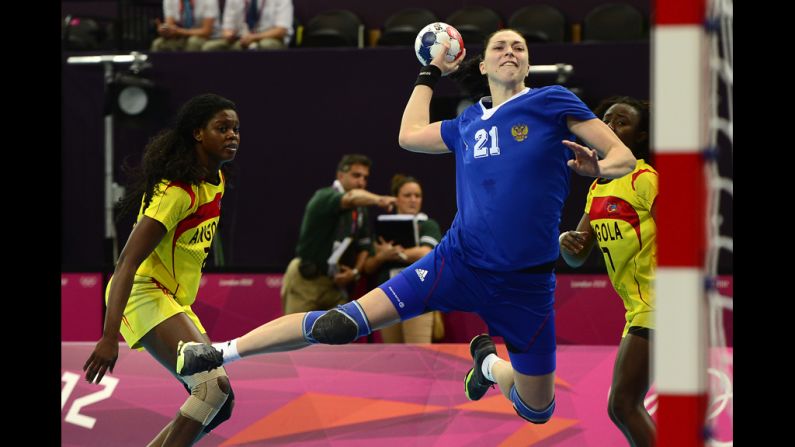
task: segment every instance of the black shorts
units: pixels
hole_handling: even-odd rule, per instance
[[[647,341],[650,340],[651,329],[643,327],[637,326],[631,326],[626,333],[646,339]]]

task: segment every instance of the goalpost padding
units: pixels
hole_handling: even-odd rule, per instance
[[[652,103],[654,107],[652,126],[652,143],[658,172],[660,189],[657,201],[658,263],[656,278],[656,334],[653,358],[653,367],[658,395],[658,446],[702,447],[705,440],[705,418],[707,405],[706,364],[707,327],[703,264],[705,257],[706,220],[705,216],[706,184],[702,154],[707,142],[706,118],[708,107],[707,93],[708,61],[704,22],[706,8],[704,0],[657,0],[653,33],[652,86]]]

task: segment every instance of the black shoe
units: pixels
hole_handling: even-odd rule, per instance
[[[468,399],[474,401],[479,400],[486,393],[489,388],[494,386],[494,382],[487,379],[482,372],[482,364],[485,358],[490,354],[496,354],[496,346],[489,336],[484,333],[473,338],[470,343],[470,352],[473,358],[474,366],[470,369],[465,377],[465,393]]]
[[[187,342],[179,341],[178,346],[178,355],[176,367],[176,371],[178,375],[191,375],[200,372],[209,371],[223,365],[223,352],[217,350],[212,346],[208,344],[193,342]]]

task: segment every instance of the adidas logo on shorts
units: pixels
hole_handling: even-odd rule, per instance
[[[421,269],[417,268],[419,269],[415,269],[415,271],[422,283],[424,280],[428,272],[427,270]]]

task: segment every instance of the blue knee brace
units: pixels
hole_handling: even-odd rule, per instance
[[[528,421],[535,424],[544,424],[551,418],[555,408],[555,401],[554,396],[552,401],[546,409],[539,411],[531,409],[520,397],[514,385],[511,387],[510,396],[515,410],[519,416]]]
[[[356,300],[327,311],[315,311],[307,312],[303,320],[303,334],[306,341],[312,344],[347,344],[362,336],[370,334],[371,330],[365,314]]]

